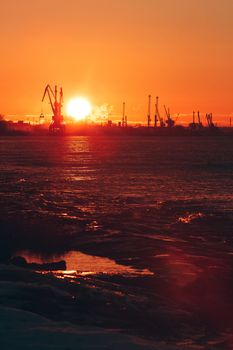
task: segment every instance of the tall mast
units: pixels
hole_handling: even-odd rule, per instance
[[[126,126],[125,113],[125,102],[123,102],[123,106],[122,117],[122,127],[125,127]]]
[[[150,127],[151,121],[151,95],[149,95],[148,98],[148,108],[147,123],[148,127]]]

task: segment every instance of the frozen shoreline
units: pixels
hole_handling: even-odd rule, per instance
[[[128,304],[129,310],[125,311],[129,313],[137,307],[137,300],[131,299],[126,295],[122,297],[120,289],[115,300],[113,299],[117,291],[108,283],[99,282],[94,286],[90,279],[81,278],[78,284],[56,278],[51,275],[42,275],[35,272],[8,265],[0,265],[0,326],[1,350],[39,349],[43,350],[52,349],[80,349],[145,350],[165,350],[218,349],[222,343],[221,349],[225,349],[225,343],[229,335],[225,335],[224,339],[217,338],[210,341],[206,338],[206,342],[202,345],[194,343],[185,333],[182,340],[171,336],[169,340],[157,335],[157,339],[149,336],[145,337],[127,327],[127,323],[124,319],[124,311],[122,307]],[[101,306],[105,305],[106,309],[102,311]]]
[[[76,298],[67,291],[63,290],[64,285],[71,284],[69,282],[57,280],[51,276],[47,276],[41,275],[33,271],[27,270],[10,265],[0,265],[0,328],[1,350],[14,349],[68,349],[123,349],[142,350],[157,349],[172,350],[177,348],[172,346],[166,346],[164,342],[155,342],[131,335],[127,335],[124,330],[89,326],[88,320],[82,315],[77,325],[77,319],[76,324],[61,320],[59,315],[55,316],[56,320],[49,319],[50,312],[49,308],[55,309],[64,308],[66,304],[68,310],[68,301]],[[36,306],[37,302],[40,309],[36,311]],[[41,313],[47,314],[48,317],[42,316]],[[24,310],[31,308],[32,312]],[[46,304],[44,310],[42,304]],[[92,316],[98,319],[98,315]],[[57,281],[60,287],[56,284]]]
[[[12,349],[17,350],[38,349],[42,350],[57,349],[64,349],[69,350],[73,349],[84,350],[97,349],[101,350],[106,349],[119,350],[117,349],[128,350],[174,350],[179,349],[175,346],[166,345],[165,342],[154,342],[137,337],[124,334],[116,330],[111,330],[102,328],[82,326],[77,326],[63,322],[54,322],[35,314],[17,309],[0,307],[1,323],[0,329],[1,345],[1,350]],[[193,347],[182,347],[183,350],[187,349],[196,349]]]

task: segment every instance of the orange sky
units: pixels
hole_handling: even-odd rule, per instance
[[[1,21],[0,40],[1,44],[0,87],[1,91],[0,112],[6,115],[14,115],[41,114],[41,99],[45,85],[49,83],[63,85],[66,102],[73,96],[83,95],[88,97],[94,105],[100,106],[107,103],[113,107],[113,116],[121,113],[123,100],[126,100],[126,109],[129,120],[143,121],[147,112],[147,97],[149,93],[154,97],[159,94],[161,103],[170,106],[172,112],[186,114],[198,109],[202,112],[213,112],[217,121],[227,121],[233,112],[233,47],[232,43],[233,33],[233,0],[2,0],[0,4]]]

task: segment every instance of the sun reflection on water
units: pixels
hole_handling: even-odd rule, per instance
[[[100,274],[119,275],[125,275],[134,277],[138,276],[149,275],[154,275],[154,273],[147,269],[137,269],[131,266],[127,266],[118,264],[115,260],[103,257],[94,256],[86,254],[76,251],[71,251],[63,255],[50,257],[46,259],[40,256],[33,254],[28,251],[21,251],[16,254],[26,259],[27,263],[35,263],[39,264],[48,263],[53,263],[63,259],[66,263],[66,270],[61,270],[51,271],[47,270],[41,272],[44,273],[52,272],[55,277],[60,278],[66,278],[73,279],[79,276],[87,276]]]

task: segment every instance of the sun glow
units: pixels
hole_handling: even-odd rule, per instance
[[[77,121],[82,120],[90,114],[92,110],[92,107],[89,101],[85,98],[81,97],[76,97],[78,98],[74,98],[69,101],[67,107],[67,115],[71,117]]]

